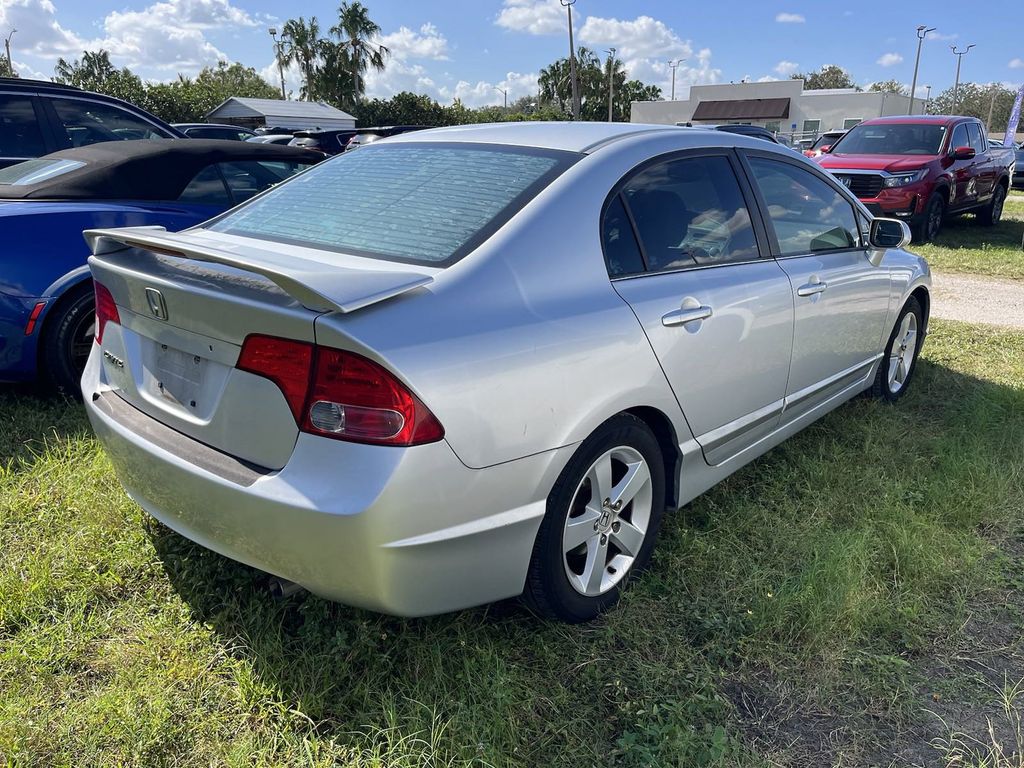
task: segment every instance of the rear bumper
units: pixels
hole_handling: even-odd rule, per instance
[[[152,516],[196,543],[251,566],[295,582],[323,597],[393,615],[416,616],[442,613],[517,595],[522,591],[536,533],[545,511],[546,494],[575,447],[566,447],[478,471],[463,466],[445,441],[405,449],[347,443],[300,434],[288,464],[277,472],[243,464],[165,426],[127,404],[103,383],[98,347],[92,353],[83,378],[83,393],[90,420],[128,494]]]
[[[53,302],[50,299],[15,297],[0,293],[0,381],[12,382],[36,379],[38,367],[38,343],[46,314]],[[31,334],[25,334],[31,313],[36,304],[45,301],[46,305],[38,317]]]

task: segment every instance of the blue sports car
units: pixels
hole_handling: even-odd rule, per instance
[[[319,155],[300,148],[224,140],[114,141],[62,151],[0,169],[0,381],[24,381],[40,378],[72,396],[79,391],[79,379],[92,342],[94,301],[83,229],[151,225],[179,231],[209,219],[318,161]]]

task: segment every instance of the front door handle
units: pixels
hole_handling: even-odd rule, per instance
[[[694,307],[686,307],[669,312],[662,317],[662,324],[666,327],[672,327],[703,320],[710,318],[713,314],[713,310],[710,306],[702,305]]]
[[[797,296],[806,297],[824,292],[828,286],[826,282],[820,281],[816,282],[810,282],[797,288]]]

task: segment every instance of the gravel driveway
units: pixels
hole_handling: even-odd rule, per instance
[[[933,290],[931,316],[946,319],[1024,329],[1024,281],[933,272]]]

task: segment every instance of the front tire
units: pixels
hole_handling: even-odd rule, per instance
[[[926,243],[935,239],[940,231],[945,215],[946,204],[944,194],[937,192],[930,197],[926,206],[923,219],[917,227],[914,236],[915,242]]]
[[[71,295],[62,299],[48,318],[43,343],[43,358],[46,378],[53,388],[65,395],[77,398],[81,397],[81,377],[93,343],[95,319],[95,302],[90,285],[85,288],[79,288]]]
[[[665,469],[657,439],[644,422],[629,414],[621,414],[604,423],[579,447],[556,481],[548,497],[546,513],[535,542],[524,593],[525,601],[540,615],[572,623],[587,621],[616,604],[629,577],[647,566],[665,508]]]
[[[917,298],[911,295],[904,306],[890,335],[871,390],[873,396],[889,402],[894,402],[904,395],[911,381],[923,339],[924,320],[922,308]]]

